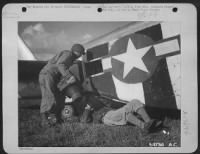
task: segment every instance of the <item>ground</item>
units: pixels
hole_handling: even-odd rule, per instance
[[[22,147],[84,147],[137,147],[160,146],[180,146],[180,119],[172,119],[167,116],[164,120],[164,124],[172,129],[171,130],[169,135],[164,134],[161,132],[155,133],[148,135],[143,135],[141,130],[135,126],[130,125],[124,126],[107,126],[103,124],[84,124],[77,122],[70,122],[61,124],[51,128],[45,129],[40,126],[39,105],[34,105],[29,102],[21,103],[27,105],[19,105],[19,146]]]

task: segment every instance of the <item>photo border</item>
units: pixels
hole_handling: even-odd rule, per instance
[[[154,152],[158,153],[165,152],[189,152],[194,151],[197,147],[198,134],[197,132],[198,128],[197,115],[198,111],[197,104],[197,59],[197,11],[193,4],[175,4],[177,3],[169,4],[145,4],[140,3],[138,4],[121,4],[123,3],[117,4],[44,4],[7,4],[2,11],[2,35],[3,85],[3,138],[4,150],[11,153],[44,153],[54,152],[59,153],[67,151],[71,153],[78,152],[96,153],[97,152],[115,153],[132,152],[142,153],[147,152]],[[175,21],[179,20],[181,23],[181,61],[183,70],[181,72],[182,81],[181,82],[182,89],[181,106],[181,147],[156,147],[156,152],[154,147],[107,147],[95,148],[97,147],[78,147],[74,148],[66,147],[49,147],[41,148],[37,147],[29,148],[18,148],[18,143],[18,78],[16,77],[18,73],[17,64],[17,43],[18,21],[95,21],[132,21],[160,21],[164,19],[167,21]],[[144,6],[144,8],[148,10],[145,6],[160,6],[160,9],[155,16],[150,16],[147,14],[141,17],[140,11],[127,11],[124,8],[124,12],[115,11],[113,10],[101,13],[97,12],[97,8],[101,7],[104,8],[110,6],[119,6],[123,8],[124,5],[139,6]],[[26,6],[28,10],[26,14],[20,11],[23,6]],[[180,10],[175,14],[170,10],[174,7],[176,7]],[[11,91],[10,90],[12,86],[12,98],[10,95]],[[187,102],[194,102],[192,105]],[[60,8],[54,6],[64,6]],[[71,14],[75,14],[72,17]],[[64,12],[65,16],[62,15]],[[55,9],[56,15],[54,12]]]

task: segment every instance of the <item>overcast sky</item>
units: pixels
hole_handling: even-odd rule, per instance
[[[72,44],[77,43],[85,43],[98,37],[112,31],[129,23],[130,22],[20,22],[19,24],[18,31],[20,36],[24,41],[38,60],[47,60],[57,53],[63,50],[71,48]]]

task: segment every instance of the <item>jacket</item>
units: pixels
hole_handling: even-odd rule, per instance
[[[67,50],[63,50],[65,51],[62,51],[56,55],[51,59],[48,62],[41,71],[40,74],[47,73],[51,74],[51,75],[59,77],[64,76],[65,76],[67,72],[66,70],[72,65],[76,58],[76,56],[72,54],[73,53]]]

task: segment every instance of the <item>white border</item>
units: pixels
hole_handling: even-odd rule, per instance
[[[165,152],[169,153],[182,152],[187,153],[195,151],[198,145],[197,136],[198,138],[197,129],[198,125],[197,120],[197,115],[198,111],[197,106],[197,13],[196,8],[190,4],[123,4],[119,4],[42,4],[7,4],[2,10],[2,35],[3,37],[2,42],[3,58],[2,56],[3,64],[3,142],[4,150],[9,153],[60,153],[64,152],[73,153],[106,153],[140,153],[149,152],[160,153]],[[74,148],[68,147],[48,147],[18,148],[18,97],[17,58],[17,31],[18,21],[181,21],[181,69],[182,67],[181,74],[182,80],[181,85],[182,89],[181,106],[181,147],[111,147],[113,148],[105,147],[101,148],[85,147],[78,147]],[[161,8],[158,12],[154,13],[147,10],[153,7],[155,8]],[[100,13],[96,12],[98,7],[101,7],[108,10]],[[29,10],[25,13],[21,12],[22,6],[26,6]],[[127,6],[135,8],[141,7],[140,11],[132,9],[128,11]],[[171,11],[173,7],[177,7],[178,10],[177,14]],[[109,12],[109,10],[117,7],[122,9],[120,11],[115,9]],[[54,6],[60,7],[59,9]]]

